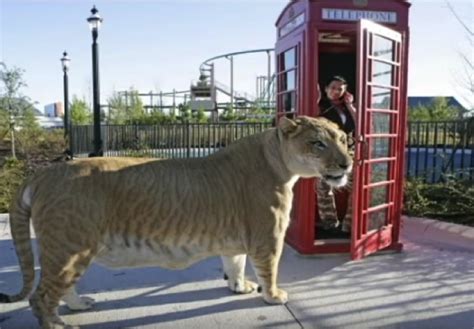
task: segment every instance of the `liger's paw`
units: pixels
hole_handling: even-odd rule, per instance
[[[68,308],[73,311],[78,311],[91,309],[93,306],[95,301],[93,298],[82,296],[84,297],[79,297],[78,299],[66,300],[65,301]]]
[[[281,289],[275,289],[277,290],[272,293],[265,293],[264,291],[263,297],[265,301],[269,304],[285,304],[288,300],[288,296],[287,292]]]
[[[242,294],[246,294],[251,293],[258,290],[258,284],[249,280],[238,280],[234,281],[232,280],[228,280],[228,285],[231,291],[235,293]]]

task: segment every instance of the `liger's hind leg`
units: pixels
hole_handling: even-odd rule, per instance
[[[91,297],[79,296],[77,293],[74,285],[67,290],[65,295],[61,298],[66,304],[69,309],[75,311],[86,310],[92,308],[92,307],[94,303],[94,299],[90,298]]]
[[[66,327],[58,315],[57,310],[60,300],[68,294],[80,277],[85,271],[91,262],[92,256],[90,250],[67,256],[59,256],[54,253],[46,253],[42,250],[40,261],[41,265],[41,276],[38,288],[30,299],[30,304],[34,313],[43,329],[58,328],[62,328]]]
[[[242,254],[231,257],[223,256],[221,258],[223,263],[224,271],[224,275],[227,280],[228,284],[230,290],[236,293],[250,293],[257,290],[258,286],[256,283],[245,279],[246,254]]]

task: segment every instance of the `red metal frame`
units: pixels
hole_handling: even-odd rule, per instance
[[[376,251],[387,248],[393,244],[393,228],[395,220],[395,207],[397,203],[396,182],[399,178],[397,169],[400,165],[397,157],[399,142],[399,120],[401,73],[400,75],[401,59],[400,45],[401,41],[401,34],[369,21],[361,20],[359,24],[358,52],[359,58],[359,68],[358,109],[359,113],[356,138],[359,146],[356,157],[355,176],[356,197],[353,218],[351,249],[352,259],[359,259]],[[372,97],[376,88],[383,88],[389,91],[390,97],[389,109],[372,108],[373,101]],[[372,80],[376,72],[373,71],[376,63],[382,64],[390,67],[391,77],[390,85],[381,84]],[[385,40],[391,43],[392,59],[383,59],[375,55],[374,37]],[[375,121],[373,117],[377,114],[389,115],[389,131],[385,133],[375,133],[373,129]],[[369,221],[370,215],[385,211],[386,223],[380,229],[369,231]],[[371,170],[372,164],[387,164],[387,178],[372,184],[373,176]],[[378,138],[388,141],[388,149],[387,156],[381,157],[372,157],[375,147],[374,143]],[[372,206],[370,202],[374,188],[385,188],[386,194],[385,203]]]
[[[318,55],[320,51],[318,41],[320,31],[347,32],[352,30],[351,35],[357,34],[359,45],[357,51],[352,50],[357,58],[357,71],[355,84],[359,113],[356,119],[358,131],[356,137],[361,138],[356,144],[356,156],[353,199],[354,219],[351,242],[341,242],[321,243],[315,241],[316,199],[313,179],[301,179],[294,187],[295,198],[291,216],[292,220],[287,233],[287,242],[302,254],[334,253],[351,252],[353,258],[358,259],[374,251],[386,248],[400,250],[402,246],[399,242],[400,220],[402,203],[403,171],[405,154],[407,87],[408,29],[408,9],[410,5],[407,1],[399,0],[376,1],[370,0],[365,8],[355,6],[353,0],[299,0],[290,2],[282,12],[277,21],[277,42],[275,48],[278,69],[279,55],[294,46],[298,46],[296,114],[314,116],[318,115],[317,101],[319,97],[317,90],[319,71]],[[373,34],[386,36],[395,35],[401,39],[395,43],[394,78],[391,84],[397,87],[392,93],[392,99],[396,100],[388,109],[373,109],[367,106],[371,101],[368,93],[375,84],[368,83],[371,71],[370,63],[376,60],[370,56]],[[370,22],[362,23],[342,21],[324,21],[321,16],[321,8],[337,8],[378,11],[392,11],[397,13],[397,24],[388,25],[390,30]],[[375,113],[385,113],[392,117],[389,134],[375,134],[370,131]],[[390,140],[388,156],[382,158],[370,159],[375,138]],[[368,219],[371,213],[385,211],[388,222],[378,230],[368,232]],[[387,198],[385,203],[370,208],[370,189],[381,188],[387,186]],[[388,163],[387,177],[386,181],[371,182],[373,163]],[[283,105],[277,96],[277,117],[285,115],[281,110]],[[286,28],[286,34],[280,38],[279,32],[282,27]],[[295,24],[296,18],[302,14],[305,20]],[[335,51],[341,51],[342,47],[334,44]],[[393,29],[400,34],[393,34]]]

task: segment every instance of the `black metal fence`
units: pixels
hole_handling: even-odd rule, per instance
[[[470,118],[464,120],[452,121],[430,122],[410,122],[408,125],[408,138],[406,150],[407,154],[407,175],[410,177],[417,177],[421,178],[427,182],[436,182],[444,180],[448,176],[474,181],[474,118]]]
[[[208,155],[240,138],[260,132],[271,127],[270,123],[185,123],[181,124],[137,125],[102,125],[103,150],[105,156],[143,156],[173,158],[180,158],[199,157]],[[442,180],[448,175],[452,175],[474,181],[474,118],[460,121],[430,122],[412,122],[408,124],[408,139],[406,149],[406,168],[408,177],[419,177],[428,182],[436,182]],[[86,157],[92,150],[93,126],[73,126],[72,131],[72,146],[75,156]]]
[[[167,158],[180,158],[199,157],[208,155],[240,138],[260,132],[271,127],[270,123],[185,123],[181,124],[139,125],[103,125],[101,128],[104,156],[145,156]],[[72,147],[75,156],[87,156],[92,150],[93,126],[74,126],[72,130]]]

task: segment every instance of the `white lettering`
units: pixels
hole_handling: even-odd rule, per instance
[[[343,9],[327,8],[322,8],[322,20],[327,20],[356,21],[362,19],[366,19],[371,20],[376,22],[396,24],[397,22],[397,12],[378,11],[358,10]]]
[[[279,36],[282,37],[286,35],[296,28],[297,27],[303,24],[305,20],[305,16],[304,13],[301,13],[301,14],[297,16],[282,27],[280,28],[279,32]]]

